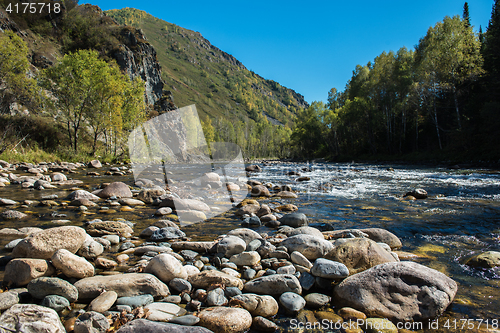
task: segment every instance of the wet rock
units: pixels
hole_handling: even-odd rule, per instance
[[[16,205],[19,204],[19,203],[13,200],[8,199],[0,198],[0,206]]]
[[[197,316],[191,315],[183,315],[183,316],[172,318],[174,319],[169,320],[169,323],[173,324],[177,324],[185,326],[192,326],[198,324],[200,320]]]
[[[132,296],[126,297],[121,297],[117,298],[116,303],[118,305],[125,305],[129,306],[133,309],[140,307],[143,307],[154,302],[154,300],[153,296],[149,294],[145,294],[145,295]]]
[[[273,322],[272,321],[260,316],[258,316],[253,318],[252,327],[255,330],[259,332],[267,332],[271,333],[277,331],[279,327]]]
[[[191,199],[182,199],[171,197],[162,200],[159,206],[162,207],[168,207],[174,210],[179,211],[179,210],[186,211],[194,210],[195,211],[206,212],[210,212],[210,207],[205,203],[199,200]]]
[[[415,189],[411,191],[406,193],[404,196],[405,197],[411,196],[417,199],[426,199],[428,196],[428,194],[426,190],[422,189]]]
[[[58,249],[65,249],[75,254],[83,244],[86,238],[86,233],[84,229],[74,226],[62,226],[48,229],[32,234],[19,243],[13,250],[12,256],[17,258],[22,257],[26,258],[49,259]]]
[[[112,290],[118,294],[118,297],[127,296],[134,296],[144,294],[150,294],[154,297],[167,297],[170,293],[168,287],[152,274],[140,273],[128,273],[105,276],[96,276],[82,279],[74,283],[74,285],[78,290],[81,299],[93,299],[100,295],[103,289],[107,291]]]
[[[41,305],[52,309],[56,311],[57,312],[59,312],[69,307],[70,306],[70,302],[64,297],[56,295],[48,295],[42,300]]]
[[[315,260],[315,261],[313,266],[310,271],[312,275],[319,277],[330,279],[340,279],[349,276],[349,271],[347,267],[343,264],[339,262],[334,261],[323,258],[319,258]]]
[[[314,309],[318,309],[326,305],[330,302],[331,298],[331,297],[328,296],[320,293],[309,293],[311,294],[307,294],[304,298],[308,307]]]
[[[232,333],[245,332],[251,327],[252,321],[252,316],[247,310],[239,308],[221,307],[210,307],[212,308],[207,308],[201,311],[198,315],[200,319],[199,325],[219,333]]]
[[[275,298],[271,296],[267,295],[260,295],[249,293],[234,296],[231,300],[231,303],[237,304],[239,305],[248,311],[254,316],[271,317],[277,314],[279,307],[277,302]]]
[[[397,236],[390,232],[384,229],[378,228],[368,228],[359,230],[367,234],[369,238],[376,242],[381,242],[386,244],[390,246],[391,249],[398,249],[402,247],[402,244],[400,240]]]
[[[42,259],[26,259],[13,259],[5,266],[4,282],[10,285],[19,286],[23,286],[27,285],[30,281],[39,277],[45,276],[49,276],[54,275],[56,271],[54,267],[46,260]]]
[[[16,304],[6,311],[0,316],[0,325],[3,332],[33,332],[56,333],[64,333],[66,331],[59,318],[57,312],[52,309],[46,307],[33,304]],[[22,327],[22,331],[18,330]]]
[[[159,208],[154,214],[156,216],[163,216],[168,215],[172,213],[172,209],[169,207],[161,207],[163,208]]]
[[[256,185],[254,186],[253,186],[250,193],[252,197],[270,197],[271,195],[269,191],[266,186],[260,185]]]
[[[105,291],[100,295],[93,300],[89,305],[88,311],[92,311],[102,313],[108,310],[113,306],[116,301],[118,297],[117,293],[114,291]]]
[[[132,193],[129,188],[125,183],[121,182],[113,182],[108,185],[97,194],[98,197],[106,199],[109,198],[113,197],[120,198],[131,198],[133,197]]]
[[[488,251],[474,256],[467,261],[466,264],[472,267],[491,268],[500,266],[500,252],[494,251]]]
[[[123,198],[119,200],[119,203],[123,206],[144,206],[145,204],[143,201],[135,199],[129,198]]]
[[[119,328],[115,333],[138,333],[136,332],[145,333],[213,333],[212,331],[207,329],[203,327],[195,326],[183,326],[175,324],[158,322],[145,319],[136,319],[129,322]]]
[[[349,307],[342,307],[338,312],[339,315],[346,321],[350,320],[355,321],[357,321],[357,319],[361,319],[363,320],[367,318],[365,314],[362,312]]]
[[[327,256],[328,259],[342,263],[348,268],[351,275],[355,274],[380,264],[384,263],[397,261],[392,255],[375,242],[369,239],[359,238],[353,238],[355,239],[350,239],[335,247]]]
[[[336,299],[345,306],[349,306],[357,309],[372,317],[381,317],[399,321],[414,321],[432,319],[442,314],[452,301],[457,291],[457,285],[455,281],[440,272],[413,262],[390,262],[378,265],[360,273],[350,276],[335,287],[334,292]]]
[[[286,214],[278,220],[282,225],[292,226],[290,227],[297,228],[303,226],[307,226],[308,222],[307,216],[305,214],[301,213],[289,213],[291,214]]]
[[[282,198],[298,198],[298,195],[290,191],[281,191],[275,194],[274,195],[274,196]]]
[[[280,303],[283,307],[287,313],[293,314],[297,313],[305,307],[306,303],[305,299],[303,297],[296,293],[292,292],[284,292],[279,298]]]
[[[77,288],[70,283],[66,281],[59,278],[53,277],[41,277],[32,280],[27,286],[28,291],[34,298],[41,299],[48,295],[58,295],[66,298],[71,302],[75,302],[78,298],[78,292]]]
[[[204,212],[195,210],[177,210],[176,212],[179,218],[179,221],[181,221],[181,223],[186,222],[198,222],[203,221],[207,219],[207,217]]]
[[[28,215],[24,213],[14,210],[7,210],[1,213],[0,212],[0,217],[4,220],[19,220],[28,217]]]
[[[261,172],[262,170],[260,166],[253,164],[254,165],[249,165],[245,167],[245,170],[249,172]]]
[[[201,253],[207,252],[217,243],[208,241],[208,242],[199,241],[197,242],[180,241],[172,243],[171,244],[171,248],[176,251],[186,250],[190,250],[195,251]]]
[[[214,270],[205,270],[196,275],[189,276],[187,280],[189,281],[194,288],[200,288],[207,289],[210,285],[215,284],[221,284],[227,287],[236,287],[241,290],[243,287],[243,283],[240,279],[218,271]]]
[[[259,218],[260,217],[267,215],[272,214],[272,210],[271,209],[268,205],[264,204],[263,203],[257,212],[256,214]]]
[[[299,280],[294,275],[286,274],[275,274],[260,277],[245,283],[243,290],[247,293],[251,293],[267,295],[280,295],[285,292],[294,292],[301,295],[302,289]]]
[[[96,258],[95,262],[96,266],[97,267],[109,269],[114,267],[118,266],[118,263],[112,260],[104,258]]]
[[[93,160],[89,162],[88,165],[89,168],[101,168],[102,166],[101,162],[98,160]]]
[[[166,283],[175,278],[187,279],[188,275],[181,262],[173,256],[167,253],[163,253],[156,256],[151,260],[143,272],[150,273],[158,277],[162,282]]]
[[[186,235],[184,232],[177,228],[171,227],[164,227],[166,228],[161,228],[153,231],[153,232],[150,237],[151,240],[156,242],[186,237]]]
[[[133,234],[133,229],[127,224],[123,222],[117,221],[97,221],[91,223],[87,226],[87,230],[88,234],[92,236],[113,235]]]
[[[323,257],[331,251],[333,250],[333,246],[329,241],[319,239],[313,236],[305,234],[300,234],[295,236],[290,237],[281,242],[280,245],[285,246],[289,252],[297,251],[304,255],[308,260],[314,260],[318,258]]]
[[[20,299],[19,298],[19,293],[18,293],[14,291],[5,291],[7,292],[0,293],[0,311],[3,311],[8,309],[14,305],[19,303]]]
[[[107,319],[103,314],[93,311],[89,311],[79,316],[75,322],[74,329],[74,333],[105,333],[111,327]]]
[[[220,240],[217,246],[217,252],[224,254],[227,257],[243,252],[246,248],[246,244],[244,240],[236,236],[226,236]]]
[[[260,209],[260,205],[258,204],[248,204],[239,208],[235,213],[235,215],[239,216],[256,214],[259,210]]]
[[[74,201],[81,200],[97,201],[101,199],[97,196],[87,191],[83,190],[76,190],[69,194],[66,198],[66,200]]]
[[[52,255],[51,260],[54,266],[58,269],[62,271],[62,273],[68,277],[72,277],[80,279],[82,278],[89,277],[94,275],[94,266],[84,258],[76,255],[72,253],[65,249],[58,250]]]
[[[147,204],[152,204],[156,198],[158,198],[166,194],[165,190],[161,188],[153,188],[151,189],[145,189],[141,190],[137,196],[137,199],[142,201]],[[162,215],[166,215],[168,214],[164,214]]]
[[[75,206],[77,207],[84,206],[88,208],[89,207],[94,207],[98,206],[96,203],[87,199],[78,199],[76,200],[72,200],[69,204],[69,206]]]
[[[362,327],[366,333],[399,333],[398,329],[395,324],[388,320],[383,318],[368,318],[364,321],[364,325]]]
[[[148,305],[144,307],[144,310],[149,312],[148,320],[157,321],[168,321],[178,316],[183,316],[186,312],[186,310],[182,308],[175,304],[162,302],[155,302]]]

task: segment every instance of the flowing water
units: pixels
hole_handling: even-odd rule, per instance
[[[285,203],[293,203],[317,226],[324,229],[339,229],[378,227],[391,231],[402,240],[404,251],[419,255],[418,262],[447,274],[460,285],[455,300],[440,320],[442,331],[472,331],[453,329],[463,324],[459,320],[475,319],[477,329],[479,320],[488,321],[488,328],[498,328],[500,313],[500,270],[471,268],[463,264],[468,257],[484,251],[500,251],[500,172],[483,169],[455,170],[417,166],[410,166],[363,164],[345,164],[272,163],[263,166],[263,173],[252,174],[252,179],[281,185],[288,184],[299,194],[299,199],[280,199],[272,198],[261,201],[268,203],[271,207]],[[95,218],[106,219],[123,218],[137,224],[135,230],[136,234],[157,220],[153,215],[155,208],[150,206],[126,212],[112,206],[107,212],[91,208],[85,214],[72,207],[62,205],[49,207],[16,207],[21,211],[30,213],[28,219],[14,222],[8,221],[0,222],[0,227],[55,226],[53,220],[68,219],[71,224],[78,225]],[[240,227],[240,221],[229,214],[183,228],[187,235],[194,240],[211,240],[229,230]],[[0,189],[0,197],[16,200],[39,200],[48,195],[57,194],[57,203],[62,203],[69,192],[69,186],[40,191],[20,189],[20,185],[10,185]],[[133,175],[88,177],[85,169],[69,176],[84,181],[83,188],[90,190],[97,188],[102,182],[121,181],[133,185]],[[430,196],[423,200],[402,200],[402,195],[415,188],[424,188]],[[310,177],[310,181],[296,182],[297,176],[287,176],[288,171],[297,171],[303,176]],[[2,238],[0,242],[1,247],[13,238]],[[263,226],[258,232],[273,232]],[[487,328],[484,321],[481,328]],[[448,329],[442,328],[448,322]],[[491,325],[495,319],[497,325]]]

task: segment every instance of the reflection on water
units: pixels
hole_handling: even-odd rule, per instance
[[[470,256],[487,250],[500,251],[500,173],[483,170],[454,170],[406,166],[394,166],[389,170],[387,166],[360,164],[329,164],[284,163],[263,166],[264,172],[252,175],[252,179],[283,185],[288,184],[299,193],[299,199],[282,199],[272,198],[264,200],[272,207],[291,201],[315,223],[324,223],[336,229],[378,227],[387,229],[401,238],[404,246],[402,250],[417,254],[422,258],[418,262],[447,274],[460,284],[456,299],[442,319],[452,318],[498,319],[500,306],[500,270],[493,269],[485,270],[467,267],[463,262]],[[60,205],[49,207],[30,207],[17,209],[32,214],[29,219],[18,222],[0,222],[0,227],[54,226],[53,220],[68,219],[76,226],[95,218],[106,219],[124,218],[136,224],[135,235],[159,218],[153,216],[155,208],[150,206],[135,208],[130,212],[123,212],[116,207],[117,213],[107,215],[91,207],[85,215],[74,208]],[[188,236],[196,240],[211,240],[221,234],[240,226],[240,221],[229,213],[183,229]],[[1,189],[1,197],[16,200],[41,200],[45,195],[58,194],[57,202],[61,204],[68,193],[69,187],[42,191],[22,190],[17,186],[12,185]],[[132,175],[121,177],[104,176],[100,177],[88,177],[85,169],[69,176],[83,180],[88,190],[96,189],[102,182],[123,181],[132,186],[133,180]],[[412,201],[401,200],[405,193],[417,187],[425,189],[429,194],[429,199]],[[286,176],[289,171],[299,172],[301,176],[310,177],[310,181],[296,182],[297,176]],[[273,232],[263,226],[258,232]],[[10,239],[2,239],[0,246],[5,245]]]

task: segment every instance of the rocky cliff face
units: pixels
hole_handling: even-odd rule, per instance
[[[158,61],[156,51],[147,41],[141,30],[129,27],[124,27],[120,33],[120,40],[124,43],[119,47],[119,51],[115,51],[112,55],[117,62],[121,69],[125,71],[132,79],[139,77],[144,81],[146,90],[145,95],[147,104],[154,104],[162,98],[164,84],[161,78],[161,67]]]

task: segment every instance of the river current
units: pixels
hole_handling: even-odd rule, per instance
[[[403,244],[402,250],[418,255],[417,262],[440,271],[454,279],[460,285],[456,298],[440,320],[440,328],[446,323],[467,319],[491,321],[500,319],[500,270],[471,268],[463,263],[471,256],[486,251],[500,251],[500,172],[484,169],[455,169],[401,165],[306,163],[263,163],[261,173],[253,173],[250,178],[266,183],[291,186],[299,195],[299,199],[286,199],[270,198],[259,201],[273,207],[286,203],[296,204],[301,212],[307,215],[312,225],[324,230],[377,227],[387,229],[399,237]],[[30,217],[19,222],[0,221],[0,227],[56,226],[53,220],[68,219],[70,224],[82,226],[83,222],[98,218],[103,220],[123,218],[136,224],[135,230],[136,234],[159,219],[153,215],[157,208],[151,206],[137,207],[130,211],[122,211],[112,206],[107,213],[103,210],[91,209],[84,213],[74,207],[60,206],[22,208]],[[219,217],[182,228],[192,240],[211,240],[232,229],[240,227],[241,221],[229,212]],[[21,202],[25,200],[40,200],[47,196],[57,195],[61,204],[71,189],[62,187],[40,191],[20,190],[18,185],[10,185],[0,189],[0,197],[12,199]],[[134,183],[132,175],[91,177],[86,175],[87,170],[81,169],[67,177],[83,180],[82,189],[93,190],[105,182],[122,181],[130,185]],[[423,200],[404,200],[403,195],[414,188],[424,188],[430,196]],[[309,181],[297,181],[299,175],[288,176],[289,171],[295,171],[302,177],[310,177]],[[461,330],[451,327],[439,331],[467,332],[472,330]],[[271,233],[275,231],[261,226],[257,231]],[[5,245],[10,239],[0,239],[0,246]]]

